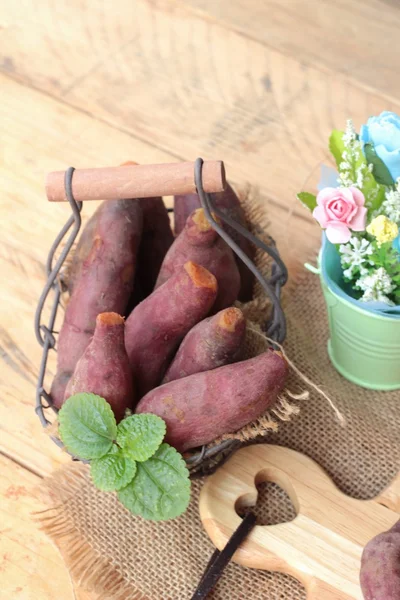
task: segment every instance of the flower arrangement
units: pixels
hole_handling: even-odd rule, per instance
[[[329,173],[330,185],[320,184],[318,196],[305,192],[298,193],[298,198],[307,207],[324,230],[328,241],[335,245],[340,258],[344,283],[350,284],[354,298],[363,302],[379,302],[391,306],[399,306],[400,300],[400,117],[394,113],[386,111],[375,117],[370,117],[357,135],[352,120],[348,120],[345,132],[334,130],[330,136],[329,147],[339,170],[333,174],[325,169],[325,175]]]

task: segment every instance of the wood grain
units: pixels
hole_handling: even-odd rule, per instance
[[[396,477],[387,488],[382,491],[375,500],[381,504],[400,514],[400,471]]]
[[[309,600],[362,600],[359,578],[361,556],[364,546],[376,535],[391,528],[399,520],[400,506],[400,492],[397,478],[383,495],[374,500],[362,501],[350,498],[338,490],[328,476],[314,461],[302,454],[283,447],[264,444],[245,448],[238,451],[213,475],[207,479],[200,496],[200,514],[204,527],[217,548],[222,549],[242,521],[236,511],[242,507],[256,505],[257,497],[256,485],[266,480],[280,485],[288,494],[298,514],[293,521],[269,526],[256,526],[234,555],[235,562],[249,567],[284,572],[297,578],[306,586]]]
[[[302,189],[315,186],[321,162],[328,161],[327,140],[332,127],[342,128],[350,115],[358,126],[370,115],[385,109],[399,109],[399,104],[375,89],[373,78],[368,89],[350,77],[303,61],[295,54],[270,47],[252,36],[238,32],[190,8],[187,3],[174,0],[137,0],[123,3],[123,10],[116,11],[113,2],[97,3],[89,8],[81,1],[75,0],[73,11],[65,0],[57,4],[58,15],[56,27],[53,22],[53,4],[48,0],[42,0],[35,10],[33,23],[22,18],[9,6],[9,28],[3,32],[4,46],[12,55],[12,64],[7,73],[93,115],[182,159],[222,157],[226,165],[228,178],[241,185],[248,181],[259,188],[261,199],[269,202],[272,233],[277,240],[290,266],[297,265],[299,257],[312,255],[321,234],[307,212],[296,202],[295,193]],[[35,44],[35,56],[26,56],[27,39]],[[289,241],[296,230],[296,247]],[[264,28],[269,24],[263,12]]]
[[[395,49],[398,43],[398,33],[400,26],[400,5],[397,1],[368,0],[368,2],[339,0],[288,0],[284,2],[277,0],[236,0],[232,2],[228,0],[188,0],[186,3],[200,11],[207,18],[211,17],[221,24],[263,44],[291,56],[297,57],[299,61],[315,66],[321,70],[343,74],[367,89],[377,89],[385,98],[397,101],[400,96],[400,80],[398,76],[399,58]]]
[[[94,600],[94,596],[75,589],[67,569],[58,550],[44,533],[40,532],[32,519],[32,513],[43,509],[43,505],[39,500],[37,488],[40,478],[7,458],[0,456],[0,495],[1,499],[0,514],[0,581],[0,600],[55,600]]]

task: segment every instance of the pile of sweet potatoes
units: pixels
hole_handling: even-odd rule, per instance
[[[123,418],[127,409],[158,414],[167,422],[167,440],[180,451],[208,443],[224,433],[236,431],[262,414],[273,404],[285,383],[287,364],[281,354],[272,350],[251,359],[243,360],[243,347],[247,323],[240,309],[232,306],[237,299],[250,299],[253,281],[250,273],[239,263],[229,247],[208,223],[197,197],[190,195],[175,197],[176,238],[172,232],[167,211],[161,198],[106,201],[100,206],[84,228],[73,258],[68,285],[70,297],[58,341],[58,366],[51,390],[53,402],[59,408],[70,395],[83,391],[97,393],[109,402],[118,421]],[[229,187],[214,199],[221,210],[245,224],[243,209],[233,189]],[[246,240],[241,240],[243,249],[251,257],[255,251]]]

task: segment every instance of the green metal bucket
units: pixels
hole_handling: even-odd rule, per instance
[[[331,258],[326,251],[326,246],[324,250],[319,256],[319,269],[310,269],[319,274],[322,288],[327,306],[330,334],[328,342],[328,351],[331,362],[340,374],[350,381],[363,387],[376,390],[395,390],[400,389],[400,320],[399,315],[377,313],[363,308],[339,288],[335,284],[327,274],[326,264]]]
[[[321,283],[327,306],[330,331],[330,338],[328,342],[328,351],[331,361],[337,370],[347,379],[363,387],[378,390],[393,390],[400,389],[400,320],[386,316],[377,315],[357,307],[335,294],[326,284],[321,274]]]

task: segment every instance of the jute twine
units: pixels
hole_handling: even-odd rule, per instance
[[[45,480],[46,496],[51,506],[37,516],[43,528],[59,547],[74,579],[84,587],[96,591],[100,600],[184,600],[190,598],[214,549],[202,527],[198,513],[198,500],[203,480],[194,481],[192,485],[192,500],[186,513],[174,521],[154,523],[133,516],[119,504],[114,494],[100,492],[92,485],[86,465],[72,464]],[[327,471],[340,489],[351,496],[364,499],[377,495],[391,480],[400,468],[400,402],[397,392],[387,393],[364,390],[343,379],[330,364],[326,349],[328,330],[324,301],[317,276],[306,272],[301,279],[293,283],[285,307],[288,323],[288,333],[284,348],[299,370],[328,394],[345,420],[345,427],[334,417],[331,408],[318,392],[311,387],[308,400],[301,403],[300,414],[267,435],[267,441],[293,448],[313,458]],[[305,600],[305,592],[299,583],[285,575],[244,568],[231,563],[211,596],[215,600]],[[285,493],[276,485],[264,483],[257,508],[259,523],[270,524],[291,520],[294,516],[294,509]],[[289,383],[301,388],[299,379]]]

